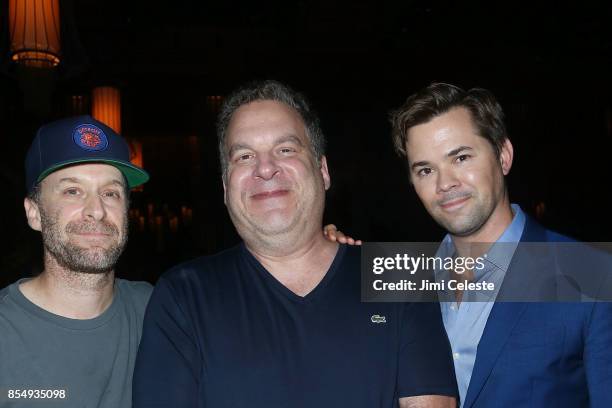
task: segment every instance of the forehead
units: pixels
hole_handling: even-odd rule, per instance
[[[228,125],[226,145],[230,146],[235,143],[244,143],[246,144],[255,143],[271,137],[276,137],[290,135],[296,136],[303,140],[306,138],[304,122],[298,112],[294,109],[280,102],[268,100],[252,102],[242,106],[235,111]]]
[[[415,155],[421,155],[434,152],[450,150],[462,145],[472,147],[477,147],[488,143],[484,138],[479,135],[472,120],[470,112],[465,108],[455,108],[441,115],[435,117],[428,122],[410,128],[406,140],[406,150],[410,159]]]
[[[102,163],[89,163],[70,166],[62,168],[50,174],[40,183],[46,185],[56,185],[65,182],[73,182],[99,184],[119,183],[125,186],[126,184],[122,173],[115,167],[111,165]]]

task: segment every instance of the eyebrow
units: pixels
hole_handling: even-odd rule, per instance
[[[125,187],[125,183],[123,183],[123,182],[116,179],[114,179],[108,184],[113,184],[123,188]]]
[[[288,142],[292,142],[302,147],[304,146],[301,140],[296,136],[292,134],[288,134],[277,139],[275,145],[276,145]]]
[[[80,182],[79,181],[79,179],[72,177],[66,177],[61,179],[60,178],[59,183],[69,182],[76,183]]]
[[[59,180],[59,183],[79,183],[82,181],[75,177],[66,177]],[[108,183],[105,184],[109,185],[107,184],[112,184],[117,185],[121,187],[125,187],[125,183],[117,179],[113,179]]]
[[[274,142],[275,147],[280,144],[288,142],[292,142],[300,146],[300,147],[304,147],[303,142],[296,136],[292,134],[289,134],[278,137]],[[246,144],[235,144],[230,147],[228,152],[228,156],[232,156],[236,151],[250,149],[252,148]]]
[[[447,153],[447,157],[451,157],[455,156],[464,151],[469,150],[473,150],[471,147],[467,146],[461,146]]]
[[[460,153],[466,151],[470,151],[474,149],[468,146],[460,146],[450,151],[446,154],[446,157],[452,157],[456,156]],[[410,167],[413,170],[418,167],[421,167],[429,165],[429,161],[421,161],[413,163]]]
[[[245,150],[251,148],[247,145],[241,144],[235,144],[231,146],[228,152],[228,156],[230,156],[231,157],[234,153],[235,152],[239,150]]]

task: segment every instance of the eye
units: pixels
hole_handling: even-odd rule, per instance
[[[254,157],[255,156],[251,153],[244,153],[237,156],[236,155],[235,161],[238,162],[244,162],[248,161]]]
[[[121,196],[120,192],[111,190],[110,190],[102,193],[102,196],[106,198],[121,198]]]
[[[77,196],[80,194],[80,190],[77,188],[71,187],[73,188],[68,188],[63,191],[63,194],[67,196]]]
[[[280,153],[283,154],[288,155],[286,154],[291,154],[296,152],[296,149],[291,147],[281,147],[279,150]]]
[[[465,155],[460,155],[454,160],[459,163],[467,160],[472,157],[470,155],[464,154]]]
[[[417,171],[417,175],[420,177],[424,177],[432,173],[432,169],[430,168],[425,167],[423,168],[422,168]]]

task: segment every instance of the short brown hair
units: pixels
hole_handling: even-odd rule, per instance
[[[236,90],[224,100],[217,119],[217,131],[219,155],[222,174],[225,180],[228,168],[227,147],[225,146],[227,129],[232,116],[238,108],[253,102],[269,100],[281,103],[295,110],[300,116],[304,124],[310,143],[311,150],[318,164],[325,153],[326,140],[321,129],[319,118],[304,96],[283,83],[272,80],[266,80],[252,82]]]
[[[454,108],[462,107],[468,110],[479,135],[488,140],[491,144],[497,156],[500,154],[503,144],[508,137],[504,123],[504,115],[501,106],[490,91],[480,88],[473,88],[466,91],[454,85],[443,83],[433,83],[408,97],[405,103],[399,108],[391,112],[390,119],[392,126],[392,136],[395,149],[400,156],[405,157],[407,153],[405,148],[410,128],[428,122],[434,118],[447,112]]]

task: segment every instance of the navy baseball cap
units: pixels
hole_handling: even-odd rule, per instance
[[[103,163],[111,165],[121,171],[128,183],[128,188],[132,188],[147,182],[150,177],[146,171],[130,163],[130,154],[128,145],[125,140],[109,127],[87,115],[59,120],[45,125],[39,128],[26,156],[25,164],[26,170],[26,188],[28,192],[32,191],[35,185],[51,173],[67,166],[84,163]]]

